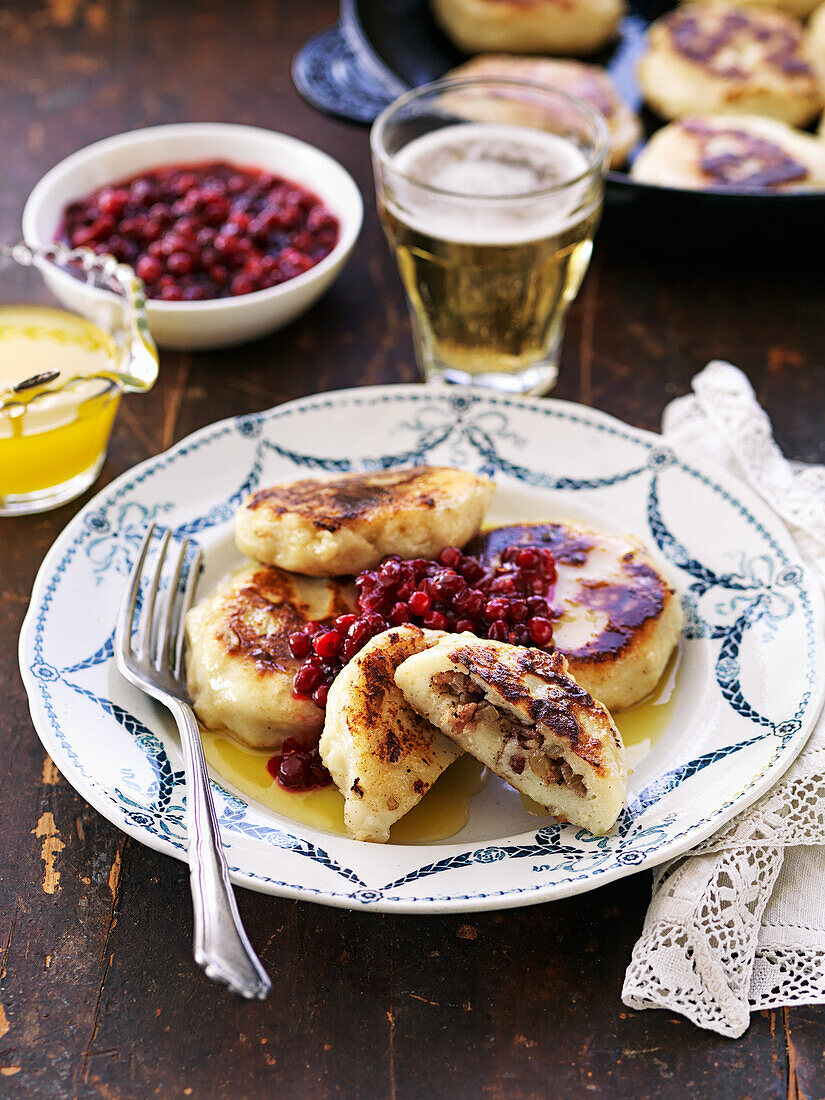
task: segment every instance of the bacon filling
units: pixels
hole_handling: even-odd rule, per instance
[[[460,735],[471,720],[497,723],[504,744],[515,741],[518,747],[510,756],[509,766],[516,775],[521,775],[527,764],[537,777],[547,783],[566,787],[574,793],[583,797],[587,794],[587,787],[582,776],[575,772],[563,756],[551,756],[541,750],[546,739],[535,725],[523,724],[509,715],[505,715],[486,699],[484,691],[474,683],[468,675],[458,671],[449,671],[434,675],[430,683],[433,689],[454,699],[452,710],[453,731]]]

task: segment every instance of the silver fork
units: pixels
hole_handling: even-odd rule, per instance
[[[175,718],[180,734],[186,773],[186,817],[189,842],[190,885],[194,912],[194,958],[211,979],[225,983],[233,992],[248,998],[266,999],[272,985],[248,940],[238,912],[221,843],[198,726],[186,689],[183,672],[184,618],[194,599],[202,557],[201,550],[187,563],[191,540],[185,540],[174,563],[165,567],[171,534],[168,530],[163,533],[153,569],[147,566],[147,556],[157,526],[152,522],[146,533],[119,612],[115,644],[118,667],[127,680],[165,705]],[[162,577],[172,571],[165,598],[158,599]],[[137,609],[138,597],[145,579],[142,607]]]

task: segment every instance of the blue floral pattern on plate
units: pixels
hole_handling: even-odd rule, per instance
[[[21,641],[21,662],[38,734],[64,774],[110,820],[150,846],[185,859],[185,787],[176,740],[164,715],[118,678],[113,661],[114,611],[146,523],[154,520],[170,528],[175,538],[197,538],[219,572],[232,565],[231,520],[242,498],[257,486],[280,479],[360,469],[377,470],[426,462],[460,465],[496,478],[504,505],[522,517],[574,513],[599,521],[603,513],[656,548],[677,581],[686,613],[684,691],[697,694],[679,701],[680,720],[631,781],[627,806],[610,837],[596,837],[568,826],[514,820],[515,834],[486,839],[481,821],[448,843],[410,847],[365,845],[297,825],[212,782],[234,880],[255,888],[344,906],[415,911],[465,910],[521,904],[569,894],[661,862],[701,839],[774,781],[800,748],[817,715],[823,688],[822,598],[781,526],[742,486],[664,447],[661,439],[577,405],[493,396],[479,391],[396,386],[342,392],[309,399],[211,426],[131,471],[97,495],[57,540],[38,577]]]

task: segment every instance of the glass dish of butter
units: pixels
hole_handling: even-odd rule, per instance
[[[145,324],[143,287],[130,267],[86,249],[68,249],[56,244],[38,252],[21,245],[10,248],[0,246],[0,269],[29,268],[36,278],[45,264],[57,264],[86,279],[103,292],[94,316],[86,317],[46,304],[3,304],[3,278],[0,272],[0,516],[46,511],[75,498],[94,482],[102,467],[121,395],[125,392],[143,392],[152,387],[158,372],[157,351]],[[41,281],[36,296],[45,297]]]

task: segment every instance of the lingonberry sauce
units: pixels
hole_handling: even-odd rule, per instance
[[[363,571],[355,580],[357,591],[356,612],[339,616],[331,623],[310,622],[287,638],[291,655],[302,662],[294,678],[293,691],[298,698],[311,698],[321,710],[325,708],[330,685],[344,665],[373,637],[392,626],[407,624],[453,632],[469,631],[483,638],[553,649],[552,613],[549,602],[556,579],[555,556],[544,547],[512,546],[502,553],[499,566],[489,571],[474,557],[464,554],[456,547],[446,547],[436,560],[420,559],[405,561],[394,555],[385,559],[376,570]]]
[[[59,239],[73,247],[86,246],[132,265],[145,284],[147,297],[164,301],[194,301],[239,296],[278,285],[310,269],[331,252],[338,240],[339,222],[316,195],[297,184],[267,171],[221,162],[165,166],[102,188],[65,208]]]
[[[294,738],[288,738],[284,743],[280,753],[274,755],[267,761],[267,770],[280,785],[289,791],[305,791],[322,788],[332,782],[330,774],[321,761],[318,746],[306,746]]]

